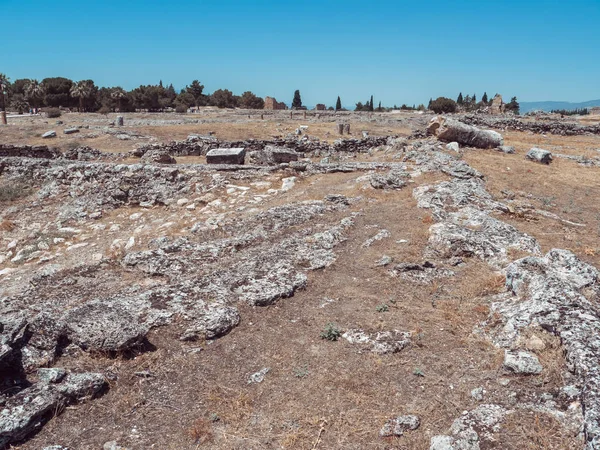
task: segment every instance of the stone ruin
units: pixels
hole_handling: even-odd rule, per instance
[[[504,103],[501,95],[500,94],[496,94],[493,99],[489,110],[490,114],[503,114],[505,110],[505,103]]]
[[[265,96],[265,102],[264,109],[267,110],[288,110],[287,105],[283,102],[278,102],[275,98],[267,96],[266,98]]]

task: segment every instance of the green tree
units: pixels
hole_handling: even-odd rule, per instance
[[[123,89],[120,87],[115,87],[110,94],[110,97],[116,102],[118,106],[119,112],[123,112],[124,108],[123,107],[124,101],[127,96],[127,92]]]
[[[301,91],[297,90],[294,93],[294,95],[292,103],[292,108],[298,108],[302,107],[302,102],[300,92]]]
[[[433,100],[434,99],[430,98],[427,109],[430,110],[431,110],[432,102],[433,104]]]
[[[336,103],[335,110],[338,111],[342,109],[342,106],[340,96],[338,96],[337,99]]]
[[[61,77],[56,77],[54,78],[45,78],[41,83],[45,91],[44,105],[52,107],[58,107],[62,106],[66,107],[76,105],[76,103],[70,93],[71,89],[73,85],[73,81],[69,79]]]
[[[39,81],[34,79],[29,81],[24,90],[25,98],[32,106],[36,108],[42,106],[45,93],[44,87]]]
[[[487,105],[489,102],[487,92],[484,92],[483,97],[482,95],[482,100],[481,100],[484,105]]]
[[[356,103],[355,111],[363,111],[365,107],[366,106],[361,103],[363,102],[360,102]]]
[[[91,86],[87,80],[77,81],[71,88],[70,91],[70,95],[75,98],[78,98],[79,104],[78,111],[83,113],[84,109],[84,100],[90,96],[92,92]]]
[[[189,92],[188,93],[187,89],[182,89],[175,100],[175,104],[177,108],[179,105],[182,110],[181,106],[185,106],[186,109],[190,107],[195,106],[196,100],[194,96]]]
[[[369,111],[374,111],[373,104],[373,95],[371,95],[369,105]]]
[[[448,98],[442,97],[438,97],[436,100],[431,102],[429,109],[433,110],[436,114],[456,112],[457,107],[457,103],[453,100]]]
[[[235,108],[238,104],[238,97],[234,96],[232,92],[226,89],[220,89],[212,93],[210,100],[211,105],[216,106],[220,108]]]
[[[457,104],[462,106],[464,104],[464,100],[463,97],[462,92],[460,92],[458,97],[456,101]]]
[[[198,80],[194,80],[190,85],[185,88],[186,92],[190,94],[194,97],[194,105],[189,106],[202,106],[206,104],[205,95],[203,94],[204,86]]]
[[[517,100],[517,97],[512,97],[510,102],[505,105],[505,109],[506,111],[510,111],[517,115],[519,114],[520,110],[520,106]]]
[[[243,108],[250,109],[264,109],[264,100],[256,95],[250,91],[245,91],[240,98],[240,104]]]

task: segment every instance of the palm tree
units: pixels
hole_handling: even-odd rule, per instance
[[[70,90],[70,94],[72,97],[79,98],[79,112],[83,112],[83,100],[91,95],[91,90],[89,84],[84,81],[79,81],[74,84]]]
[[[7,124],[6,115],[6,96],[8,88],[10,83],[10,79],[4,74],[0,72],[0,112],[1,120],[2,124]]]
[[[127,95],[126,91],[120,87],[115,87],[111,93],[111,98],[116,99],[118,102],[119,112],[122,112],[122,104],[123,100]]]
[[[25,86],[25,95],[26,99],[36,107],[40,104],[44,96],[45,92],[44,86],[37,80],[32,80]]]

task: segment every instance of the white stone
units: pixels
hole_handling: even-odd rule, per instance
[[[125,245],[125,250],[128,250],[132,248],[135,244],[135,239],[132,235],[128,240],[126,244]]]
[[[282,184],[281,191],[285,192],[291,190],[295,185],[296,177],[289,177],[287,178],[283,178],[282,180]]]
[[[541,373],[543,369],[537,357],[529,352],[518,350],[517,351],[505,350],[504,367],[518,374],[537,374]]]
[[[183,206],[190,202],[189,201],[187,198],[182,198],[178,200],[177,201],[177,206]]]

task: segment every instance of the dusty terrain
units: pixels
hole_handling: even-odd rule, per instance
[[[569,136],[498,130],[515,153],[465,147],[455,152],[424,132],[431,115],[347,113],[342,115],[280,112],[208,111],[201,114],[125,114],[125,127],[111,127],[116,115],[65,114],[59,120],[25,116],[0,129],[0,144],[56,146],[62,153],[85,145],[118,156],[94,159],[0,157],[0,292],[3,383],[0,442],[14,449],[199,449],[535,449],[600,448],[599,350],[600,312],[598,305],[600,254],[600,165],[600,135]],[[286,165],[207,166],[204,154],[174,155],[177,164],[147,164],[131,151],[149,145],[185,140],[191,133],[223,141],[288,139],[313,141],[323,146]],[[336,151],[337,122],[350,123],[354,147],[361,151]],[[382,433],[388,420],[407,415],[419,417],[418,428]],[[527,160],[524,155],[534,146],[556,154],[550,166]],[[64,388],[78,373],[96,377],[93,386]],[[66,369],[66,381],[45,381],[48,367]],[[527,354],[516,368],[508,359],[521,351]],[[65,136],[62,129],[80,125],[80,133]],[[42,132],[57,130],[57,138],[41,139]],[[389,137],[383,145],[369,146],[373,139]]]

